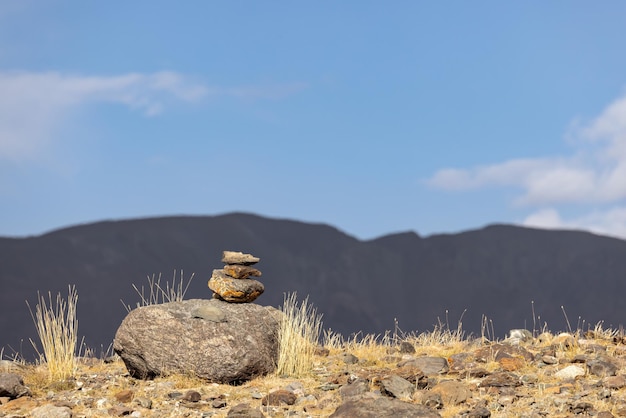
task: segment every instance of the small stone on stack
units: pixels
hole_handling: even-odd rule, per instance
[[[261,277],[261,272],[253,267],[260,259],[249,254],[245,254],[240,252],[224,251],[223,253],[222,262],[226,264],[223,269],[215,269],[207,285],[214,293],[213,297],[227,302],[236,303],[248,303],[252,302],[265,291],[262,283],[248,277]]]

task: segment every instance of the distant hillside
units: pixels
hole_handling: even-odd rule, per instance
[[[104,222],[66,228],[36,237],[0,239],[0,347],[9,345],[27,353],[35,331],[25,301],[35,305],[38,291],[67,294],[67,284],[76,284],[79,296],[79,329],[88,345],[97,349],[109,345],[118,326],[126,313],[119,299],[133,305],[139,299],[131,284],[146,285],[146,276],[161,272],[164,280],[171,280],[174,270],[184,270],[185,277],[196,272],[186,298],[210,298],[211,293],[206,284],[213,268],[221,268],[221,252],[226,249],[249,252],[261,258],[260,267],[266,291],[256,303],[277,306],[281,304],[284,292],[297,291],[300,298],[307,296],[323,315],[325,327],[347,334],[359,331],[380,333],[394,328],[394,317],[404,331],[430,331],[439,318],[455,327],[464,310],[463,326],[466,331],[480,333],[482,314],[491,319],[499,338],[510,328],[533,327],[531,300],[537,316],[553,330],[567,329],[563,305],[573,328],[581,318],[591,325],[604,319],[606,326],[617,326],[626,322],[626,241],[576,231],[546,231],[497,224],[479,230],[423,238],[412,232],[390,235],[369,241],[360,241],[330,226],[275,219],[237,213],[210,217],[171,217]]]

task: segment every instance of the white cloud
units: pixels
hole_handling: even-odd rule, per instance
[[[527,216],[521,223],[524,226],[546,229],[579,229],[591,231],[599,234],[617,237],[622,239],[626,238],[626,207],[621,207],[617,206],[604,210],[596,210],[587,214],[569,219],[564,219],[555,208],[551,208],[541,209]]]
[[[437,171],[426,183],[433,187],[448,190],[465,190],[489,187],[515,187],[521,191],[515,203],[531,205],[546,205],[570,202],[591,203],[589,202],[604,203],[615,202],[626,198],[626,95],[610,105],[595,119],[575,132],[578,140],[573,144],[578,147],[571,155],[531,159],[514,159],[500,163],[467,169],[447,168]]]
[[[546,208],[537,211],[527,216],[521,223],[522,225],[532,227],[547,229],[562,229],[566,227],[566,225],[561,218],[560,214],[556,209],[552,208]]]
[[[425,183],[434,188],[455,191],[495,187],[515,189],[519,191],[513,202],[518,205],[536,207],[536,211],[525,217],[524,225],[547,228],[585,229],[599,233],[626,238],[626,206],[620,206],[626,198],[626,94],[605,108],[598,117],[581,126],[576,126],[570,135],[574,140],[569,142],[574,151],[569,155],[527,159],[514,159],[495,164],[479,166],[467,169],[447,168],[438,171]],[[560,217],[559,206],[575,204],[578,209],[593,206],[593,212],[570,219]],[[606,205],[619,205],[610,208]]]
[[[250,87],[209,87],[177,72],[159,72],[151,74],[131,73],[113,76],[91,76],[69,75],[56,72],[0,72],[0,159],[17,161],[30,159],[45,151],[47,145],[55,139],[55,133],[67,120],[73,110],[82,106],[95,103],[117,103],[128,107],[150,117],[160,114],[174,100],[188,102],[195,102],[208,96],[217,97],[229,96],[241,99],[279,99],[304,89],[305,85],[301,83]]]
[[[118,103],[139,111],[148,116],[153,116],[161,112],[165,103],[173,98],[185,101],[198,100],[207,94],[207,89],[202,84],[190,82],[182,75],[171,72],[162,72],[151,74],[143,74],[135,73],[106,77],[65,75],[54,72],[41,73],[21,72],[0,72],[0,159],[19,160],[31,158],[39,153],[54,136],[54,132],[64,123],[71,110],[84,104],[101,102]]]

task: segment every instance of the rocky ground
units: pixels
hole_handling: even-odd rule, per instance
[[[145,381],[131,378],[120,360],[80,359],[73,381],[48,383],[44,367],[2,361],[0,371],[16,374],[23,379],[23,388],[11,374],[0,374],[0,417],[102,417],[115,416],[152,417],[415,417],[564,417],[574,416],[626,417],[626,340],[621,333],[598,329],[587,332],[554,336],[546,334],[536,337],[521,332],[506,340],[498,342],[461,338],[453,332],[437,332],[395,340],[366,338],[341,344],[332,343],[319,350],[309,374],[299,378],[272,376],[255,379],[239,386],[220,385],[204,382],[192,376],[177,375]]]

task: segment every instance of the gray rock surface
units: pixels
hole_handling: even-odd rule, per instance
[[[13,399],[23,396],[30,395],[31,393],[30,389],[24,385],[22,378],[18,375],[13,373],[0,373],[0,397],[7,397]]]
[[[57,406],[49,404],[46,404],[33,409],[30,416],[33,418],[72,418],[72,412],[70,408],[65,406]]]
[[[339,392],[343,400],[345,400],[362,396],[370,390],[369,384],[368,380],[362,379],[357,379],[357,380],[349,384],[344,385],[339,388]]]
[[[435,386],[431,391],[431,393],[439,394],[445,406],[446,405],[457,405],[464,402],[472,396],[471,390],[469,388],[465,383],[456,381],[442,381]]]
[[[415,385],[405,379],[395,375],[391,375],[380,380],[381,393],[400,399],[405,400],[410,400],[415,390]]]
[[[574,379],[577,377],[585,375],[585,370],[583,367],[576,365],[570,365],[560,370],[554,374],[554,378],[555,377],[562,380],[569,379]]]
[[[415,367],[422,371],[426,375],[434,375],[438,374],[445,373],[449,370],[449,366],[447,360],[441,357],[417,357],[412,359],[401,362],[397,365],[400,367],[409,366]]]
[[[262,412],[256,409],[245,403],[241,403],[231,408],[227,414],[227,417],[234,418],[263,418],[266,416]]]
[[[437,412],[423,405],[414,404],[401,401],[397,399],[383,397],[373,398],[364,398],[356,400],[349,400],[340,405],[330,416],[336,418],[387,418],[418,417],[431,418],[442,417]]]
[[[484,378],[482,382],[479,385],[479,387],[513,387],[520,386],[522,383],[518,375],[508,372],[497,372]]]
[[[271,392],[263,398],[262,397],[261,403],[262,405],[271,406],[279,406],[283,404],[288,405],[293,405],[296,401],[297,397],[292,391],[281,389]]]
[[[586,363],[588,369],[591,374],[602,377],[613,376],[617,374],[618,367],[610,362],[599,359],[592,359]]]
[[[212,382],[221,383],[240,383],[274,371],[278,355],[278,335],[280,312],[273,308],[252,304],[232,304],[214,299],[210,300],[196,299],[141,307],[130,312],[117,330],[113,347],[115,351],[123,360],[131,376],[143,379],[174,373],[192,374]]]

